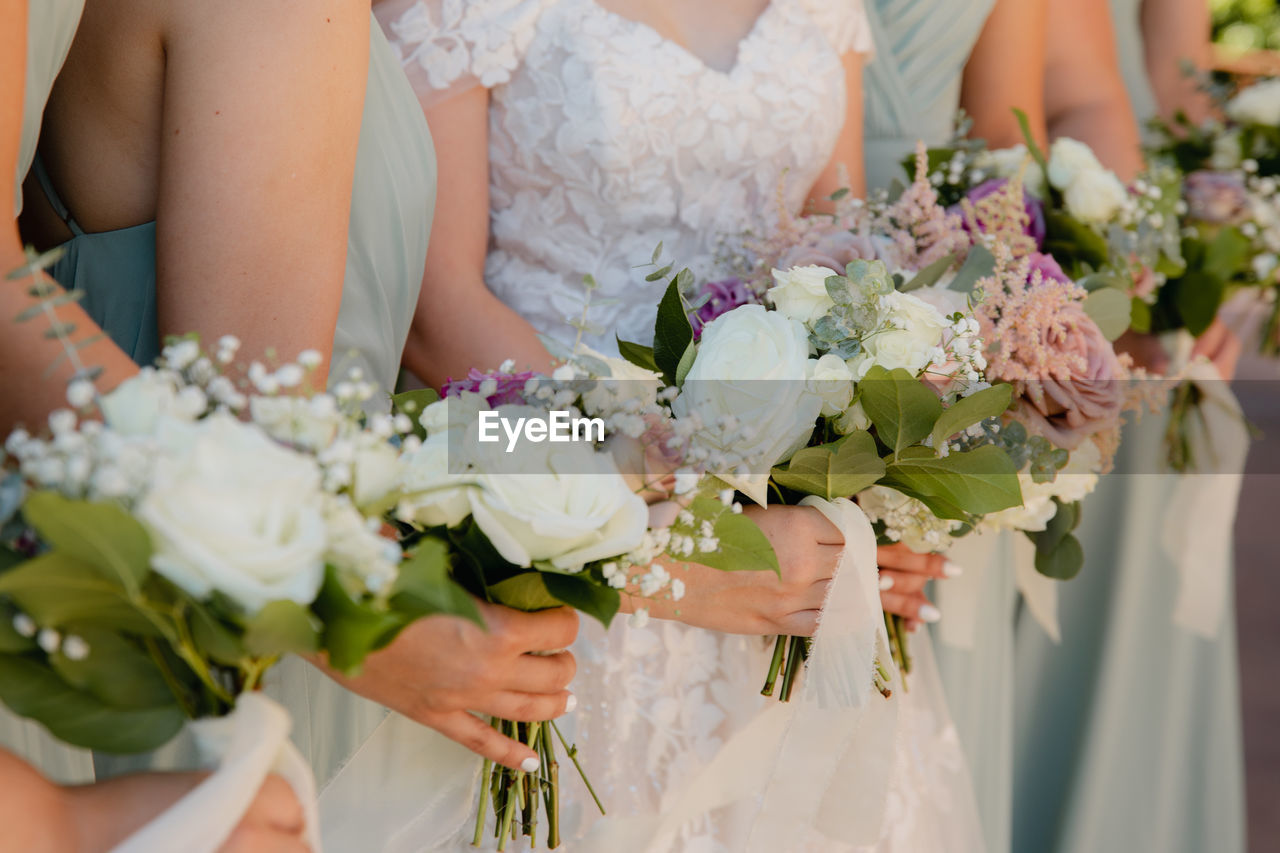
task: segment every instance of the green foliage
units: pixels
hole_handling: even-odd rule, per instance
[[[681,362],[693,343],[693,331],[682,295],[682,291],[691,275],[684,269],[669,285],[659,305],[655,326],[653,355],[655,363],[667,385],[676,385]]]
[[[908,292],[918,289],[935,285],[956,262],[957,258],[955,253],[942,258],[920,271],[910,280],[898,288],[902,292]]]
[[[626,360],[633,364],[656,373],[660,372],[654,357],[654,348],[623,340],[619,337],[615,336],[620,355]]]
[[[972,293],[979,281],[994,274],[995,270],[995,257],[986,247],[975,245],[970,250],[962,266],[948,286],[949,289],[965,293]]]
[[[1109,258],[1109,250],[1105,239],[1099,232],[1060,209],[1045,207],[1046,235],[1042,251],[1053,256],[1072,279],[1084,278],[1090,271],[1104,267]]]
[[[696,551],[689,560],[717,569],[729,571],[769,571],[780,575],[780,566],[775,551],[767,538],[757,525],[747,516],[734,512],[714,498],[698,497],[690,504],[690,511],[698,518],[712,521],[718,546],[714,551]]]
[[[1027,534],[1036,546],[1035,568],[1043,575],[1058,580],[1070,580],[1078,574],[1084,564],[1084,555],[1082,547],[1073,533],[1080,521],[1080,507],[1078,503],[1063,503],[1054,498],[1058,509],[1044,531]]]
[[[876,429],[878,438],[892,453],[897,454],[928,437],[942,414],[942,404],[934,393],[904,369],[899,368],[890,372],[877,365],[871,368],[860,385],[860,399],[863,407]]]
[[[287,653],[310,654],[319,650],[321,626],[307,608],[292,601],[278,600],[269,603],[247,620],[243,641],[245,649],[252,655],[264,658],[276,657]]]
[[[1009,408],[1012,400],[1013,388],[1008,384],[998,384],[956,401],[952,406],[946,409],[936,421],[931,432],[931,443],[934,448],[941,448],[950,437],[972,426],[988,419],[1000,416]]]
[[[986,445],[970,451],[954,452],[940,458],[927,448],[912,448],[889,464],[883,484],[922,501],[939,517],[968,522],[976,515],[983,515],[1020,505],[1022,497],[1016,469],[1006,453],[995,445]]]
[[[449,573],[451,563],[448,542],[435,537],[424,537],[416,543],[413,550],[401,564],[390,601],[393,608],[408,620],[428,615],[449,614],[463,617],[483,626],[483,622],[471,596],[450,578]]]
[[[879,454],[875,440],[867,431],[856,431],[835,441],[799,450],[784,466],[774,467],[772,474],[773,480],[785,488],[830,500],[840,497],[850,497],[878,482],[885,475],[885,464]]]
[[[425,408],[439,400],[439,394],[433,389],[425,388],[402,392],[392,395],[391,400],[394,413],[407,415],[413,423],[413,434],[422,439],[426,439],[426,431],[420,423],[420,417]]]
[[[36,491],[29,496],[23,506],[23,514],[50,548],[96,568],[107,578],[113,579],[132,594],[136,594],[149,569],[151,546],[146,530],[125,510],[113,504],[73,500],[51,491]]]
[[[1122,290],[1108,286],[1102,286],[1089,293],[1082,305],[1083,309],[1096,324],[1108,340],[1114,341],[1130,328],[1132,319],[1131,308],[1131,298]]]
[[[335,569],[329,566],[320,592],[312,608],[323,624],[322,644],[328,655],[329,665],[344,673],[354,673],[367,655],[386,644],[404,623],[396,614],[352,596],[343,585]]]

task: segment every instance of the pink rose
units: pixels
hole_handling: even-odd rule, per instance
[[[843,272],[849,263],[858,259],[871,260],[877,257],[875,249],[870,239],[841,228],[822,235],[815,240],[811,239],[787,249],[773,266],[783,270],[807,266],[819,266]]]

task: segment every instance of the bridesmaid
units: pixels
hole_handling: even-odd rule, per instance
[[[1024,109],[1038,138],[1044,137],[1042,100],[1047,3],[1043,0],[875,0],[867,5],[877,49],[877,60],[868,65],[864,79],[867,186],[884,188],[905,177],[900,163],[919,139],[936,146],[950,139],[956,110],[962,107],[974,120],[973,134],[997,148],[1017,144],[1024,139],[1011,108]],[[1012,536],[1000,535],[965,543],[950,554],[948,578],[932,590],[939,607],[928,614],[934,622],[934,650],[952,718],[969,764],[988,850],[1009,850],[1013,776],[1013,627],[1017,596],[1014,580]],[[925,579],[881,570],[894,577],[894,589],[916,589]],[[961,617],[959,601],[969,600],[968,611],[984,618]]]
[[[162,335],[199,331],[207,341],[234,331],[247,357],[262,357],[271,347],[286,355],[312,347],[332,360],[335,379],[357,367],[384,392],[391,391],[422,278],[433,208],[435,164],[431,138],[415,98],[365,0],[324,0],[308,4],[304,14],[292,0],[222,4],[87,0],[82,24],[48,105],[39,159],[26,185],[28,234],[43,246],[61,242],[68,252],[52,272],[66,286],[83,291],[88,313],[140,363],[156,357]],[[366,665],[364,676],[342,686],[299,658],[283,662],[269,688],[292,712],[295,739],[323,785],[343,757],[384,719],[389,705],[494,759],[517,767],[534,754],[483,725],[468,709],[512,717],[509,703],[521,701],[535,720],[563,713],[575,663],[568,652],[536,660],[520,653],[567,648],[576,633],[576,615],[564,610],[528,615],[485,607],[490,633],[442,619],[421,620]],[[95,758],[100,774],[146,764],[190,761],[190,745],[177,741],[156,758]]]
[[[1149,416],[1127,428],[1114,473],[1101,480],[1078,534],[1086,553],[1086,568],[1059,596],[1063,644],[1053,644],[1037,626],[1022,619],[1017,632],[1016,849],[1043,851],[1122,849],[1242,851],[1245,847],[1243,757],[1233,597],[1229,595],[1217,636],[1206,640],[1172,623],[1179,571],[1158,544],[1175,474],[1158,475],[1165,418]],[[1205,69],[1208,49],[1208,15],[1204,0],[1113,0],[1120,65],[1138,120],[1182,110],[1204,116],[1208,105],[1179,72],[1184,56]],[[1099,147],[1118,138],[1137,140],[1133,118],[1101,116],[1072,128],[1071,134]],[[1229,378],[1240,349],[1230,334],[1220,328],[1202,339],[1204,351]],[[1119,151],[1109,162],[1124,171],[1135,153]],[[1080,4],[1052,0],[1054,7],[1070,7],[1063,17],[1081,16]],[[1232,555],[1223,553],[1218,570],[1232,576]],[[1050,132],[1061,128],[1051,104]],[[1077,79],[1063,73],[1053,80]]]

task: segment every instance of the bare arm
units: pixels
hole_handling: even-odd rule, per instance
[[[1046,136],[1045,129],[1044,77],[1047,34],[1046,0],[997,0],[965,67],[962,81],[961,106],[974,121],[973,136],[986,140],[994,148],[1011,146],[1023,141],[1023,135],[1011,109],[1017,107],[1026,113],[1037,142],[1043,144]]]
[[[307,348],[330,354],[344,279],[350,201],[368,67],[369,3],[358,0],[234,0],[218,3],[184,0],[166,10],[164,98],[156,211],[157,231],[158,320],[162,333],[200,332],[207,340],[231,331],[243,340],[245,357],[259,357],[272,346],[286,359]]]
[[[510,357],[519,369],[550,371],[552,360],[530,324],[498,299],[485,285],[484,268],[489,236],[488,147],[487,133],[488,90],[478,87],[425,110],[440,164],[436,209],[447,213],[434,221],[420,298],[404,354],[404,365],[421,379],[438,388],[447,378],[464,376],[470,368],[492,369]]]
[[[0,360],[0,434],[6,434],[16,424],[39,425],[50,410],[66,405],[65,389],[74,372],[66,360],[49,376],[44,372],[62,356],[62,345],[44,336],[50,325],[44,317],[17,324],[15,318],[36,303],[27,292],[31,281],[10,281],[3,278],[26,263],[15,219],[6,215],[6,224],[0,227]],[[0,0],[0,113],[0,205],[9,206],[16,195],[15,183],[23,117],[27,24],[27,0]],[[105,368],[98,386],[109,389],[137,370],[128,356],[105,339],[80,351],[84,363]],[[76,324],[73,340],[82,341],[99,331],[80,308],[69,304],[57,310],[59,321]]]
[[[1126,181],[1132,180],[1143,167],[1137,124],[1118,65],[1114,32],[1108,0],[1049,0],[1049,25],[1055,37],[1050,41],[1045,84],[1045,102],[1049,131],[1052,138],[1067,136],[1089,144],[1103,163]]]
[[[865,196],[865,174],[863,150],[863,123],[862,74],[864,62],[863,55],[856,53],[847,53],[842,59],[845,69],[847,100],[845,121],[830,162],[812,187],[809,197],[817,210],[830,206],[825,200],[833,193],[847,186],[857,197]],[[842,170],[847,176],[847,181],[841,181]]]
[[[1148,76],[1162,116],[1169,118],[1182,109],[1193,121],[1198,122],[1208,117],[1211,111],[1210,99],[1198,90],[1195,78],[1186,76],[1182,68],[1184,60],[1189,60],[1198,71],[1207,71],[1211,64],[1210,45],[1211,15],[1208,0],[1144,0],[1141,11],[1141,24],[1145,46],[1145,62]]]

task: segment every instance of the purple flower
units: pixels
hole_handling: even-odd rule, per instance
[[[484,373],[472,367],[465,379],[456,380],[451,378],[443,386],[445,397],[458,397],[464,392],[484,393],[488,404],[492,409],[504,405],[519,405],[525,402],[523,390],[528,380],[534,378],[536,374],[532,371],[512,374],[498,372]],[[493,384],[492,389],[484,386],[491,380]]]
[[[1246,220],[1249,214],[1248,197],[1243,183],[1237,174],[1206,171],[1198,171],[1187,175],[1185,183],[1185,197],[1191,218],[1214,224],[1238,224]]]
[[[690,315],[690,320],[693,327],[695,340],[700,339],[703,327],[723,314],[737,307],[754,301],[750,292],[742,281],[736,278],[704,284],[704,293],[710,295],[704,304]]]
[[[1028,223],[1024,231],[1035,240],[1037,248],[1041,247],[1047,234],[1043,203],[1023,191],[1024,205],[1028,218]],[[966,196],[971,202],[976,203],[989,196],[1003,189],[1009,181],[1003,178],[995,178],[986,181],[969,190]]]
[[[1033,252],[1028,256],[1029,266],[1028,274],[1039,270],[1043,280],[1056,280],[1069,285],[1073,283],[1055,259],[1050,255],[1038,252]]]

